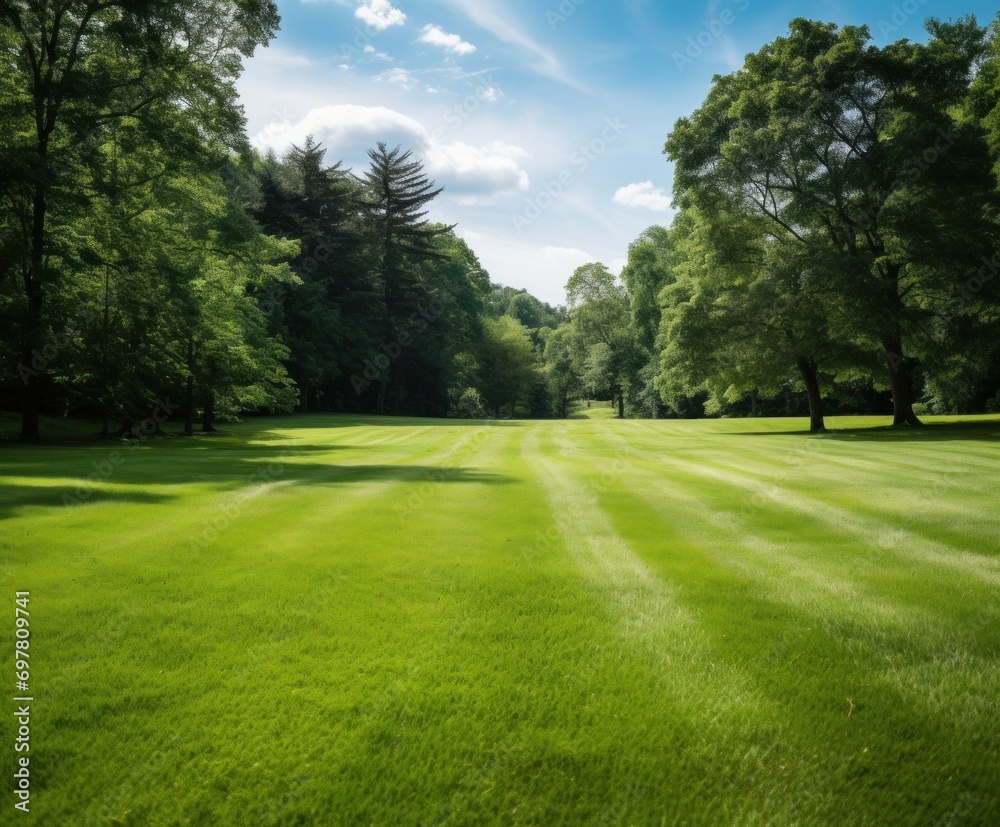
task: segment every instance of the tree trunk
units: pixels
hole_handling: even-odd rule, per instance
[[[195,406],[194,385],[194,372],[195,358],[194,341],[193,337],[189,337],[187,360],[188,374],[186,382],[185,415],[185,422],[184,433],[189,436],[193,435],[194,431]]]
[[[387,389],[387,378],[381,381],[376,411],[379,416],[384,414]]]
[[[825,425],[822,404],[822,397],[818,379],[817,364],[813,358],[805,356],[798,356],[795,361],[800,372],[808,394],[810,414],[810,433],[821,433],[825,431]]]
[[[300,385],[300,405],[301,413],[305,414],[309,412],[309,396],[310,384],[308,380],[304,380]]]
[[[214,392],[208,391],[206,395],[203,412],[202,423],[202,432],[212,433],[216,431],[213,424],[214,420]]]
[[[185,416],[184,434],[188,436],[193,435],[194,431],[195,404],[194,393],[194,379],[193,375],[189,374],[186,381]]]
[[[899,336],[883,340],[883,345],[885,350],[894,410],[894,426],[908,425],[913,426],[919,426],[923,424],[913,411],[913,404],[911,378],[910,361],[903,356],[901,340]]]
[[[47,212],[46,185],[45,180],[48,170],[47,152],[48,148],[48,137],[39,133],[36,149],[38,165],[34,187],[32,210],[31,261],[25,284],[27,303],[24,332],[22,363],[25,367],[33,367],[34,352],[43,350],[41,335],[43,300],[42,281],[45,262],[45,228]],[[24,441],[40,441],[40,385],[38,372],[33,371],[26,377],[22,410],[22,421],[20,439]]]
[[[40,440],[40,429],[39,425],[40,409],[40,397],[38,379],[38,374],[33,371],[25,377],[25,384],[23,396],[20,440],[33,442]],[[26,336],[25,343],[22,353],[22,365],[31,366],[37,348],[32,344],[34,337]],[[31,327],[30,321],[26,327]]]
[[[753,390],[750,395],[751,401],[751,418],[756,418],[757,416],[758,406],[757,391]]]
[[[618,419],[624,419],[624,398],[623,393],[618,393]]]

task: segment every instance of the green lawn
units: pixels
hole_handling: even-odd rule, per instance
[[[944,420],[916,432],[872,428],[886,419],[831,418],[832,433],[810,438],[802,420],[618,421],[601,417],[561,422],[480,423],[317,416],[251,421],[213,438],[152,440],[132,450],[83,438],[91,426],[66,426],[43,448],[0,443],[0,552],[5,652],[13,651],[15,589],[31,592],[32,815],[15,812],[13,792],[3,791],[1,824],[73,825],[884,824],[954,825],[1000,823],[1000,419]],[[9,699],[1,717],[0,768],[12,791],[14,726]]]

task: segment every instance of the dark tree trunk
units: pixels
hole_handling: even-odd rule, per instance
[[[40,409],[39,376],[33,369],[25,378],[25,384],[23,396],[20,440],[33,442],[40,440],[40,429],[39,425]],[[22,354],[22,364],[30,369],[36,348],[33,342],[35,337],[26,337],[25,343]],[[30,321],[27,327],[31,327]]]
[[[380,384],[380,387],[376,411],[378,415],[383,415],[385,410],[385,405],[387,390],[387,379],[383,379]]]
[[[310,384],[308,380],[304,380],[300,384],[300,412],[304,414],[309,413],[309,398]]]
[[[886,357],[894,411],[893,426],[907,425],[912,426],[919,426],[923,424],[913,411],[912,384],[910,361],[903,356],[901,339],[897,336],[883,341]]]
[[[624,398],[623,393],[618,393],[618,419],[624,419]]]
[[[805,356],[799,356],[795,361],[800,372],[808,394],[810,414],[810,433],[820,433],[825,431],[825,426],[822,402],[822,397],[818,377],[817,364],[813,358]]]
[[[47,153],[48,147],[47,133],[39,133],[36,149],[38,166],[33,195],[32,216],[31,257],[29,271],[25,280],[25,289],[27,301],[22,359],[23,366],[34,368],[34,353],[43,349],[41,338],[43,299],[42,282],[45,260],[45,228],[47,212],[46,186],[45,179],[48,169]],[[35,369],[26,377],[22,410],[22,421],[20,439],[24,441],[40,441],[40,389],[39,374]],[[36,370],[44,369],[40,364]]]
[[[751,418],[757,418],[758,404],[757,394],[756,390],[752,390],[750,395],[751,401]]]
[[[202,432],[210,433],[216,431],[213,424],[214,420],[214,394],[210,391],[208,391],[205,398],[202,421]]]
[[[192,374],[189,374],[186,381],[185,408],[185,416],[184,435],[191,436],[194,432],[195,404],[194,391],[194,378]]]
[[[43,297],[38,281],[43,267],[42,250],[43,238],[33,237],[32,263],[27,285],[27,300],[22,357],[22,365],[28,369],[24,377],[25,381],[23,396],[21,432],[20,437],[22,441],[40,441],[40,373],[44,368],[44,364],[35,364],[36,353],[41,353],[43,346],[41,340]],[[41,222],[44,222],[44,199],[40,208],[36,202],[36,213],[41,208],[42,214]],[[35,248],[40,255],[35,255]]]
[[[185,422],[184,431],[185,435],[190,436],[194,433],[195,406],[194,383],[195,346],[193,337],[189,337],[187,359],[188,375],[186,381],[185,404]]]

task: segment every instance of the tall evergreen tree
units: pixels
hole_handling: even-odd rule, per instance
[[[422,162],[412,159],[412,152],[397,147],[390,151],[382,141],[368,153],[372,163],[364,176],[368,198],[366,210],[377,261],[377,269],[384,305],[383,331],[387,342],[395,338],[394,334],[416,308],[418,281],[415,271],[409,265],[416,261],[441,256],[433,242],[435,238],[451,231],[455,226],[432,225],[426,219],[426,205],[442,192],[424,173]],[[384,413],[387,392],[394,378],[392,361],[383,371],[377,407],[378,413]]]

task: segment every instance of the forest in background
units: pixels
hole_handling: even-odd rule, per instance
[[[40,438],[40,414],[96,418],[106,435],[134,432],[139,422],[180,420],[188,433],[243,414],[317,410],[456,417],[567,417],[577,399],[609,400],[623,418],[808,414],[816,432],[828,413],[885,413],[896,424],[920,425],[920,414],[1000,411],[1000,316],[995,280],[1000,150],[1000,37],[973,19],[927,22],[928,42],[874,46],[867,29],[795,19],[786,34],[748,57],[742,71],[716,77],[702,108],[677,123],[664,148],[675,167],[675,219],[670,227],[652,226],[633,242],[620,277],[598,262],[567,274],[567,306],[551,307],[522,290],[495,284],[454,227],[427,222],[428,206],[440,191],[407,149],[377,143],[363,172],[326,161],[327,149],[311,140],[279,157],[251,149],[235,87],[244,59],[272,38],[279,20],[273,2],[0,2],[0,326],[0,409],[20,411],[23,440]]]

